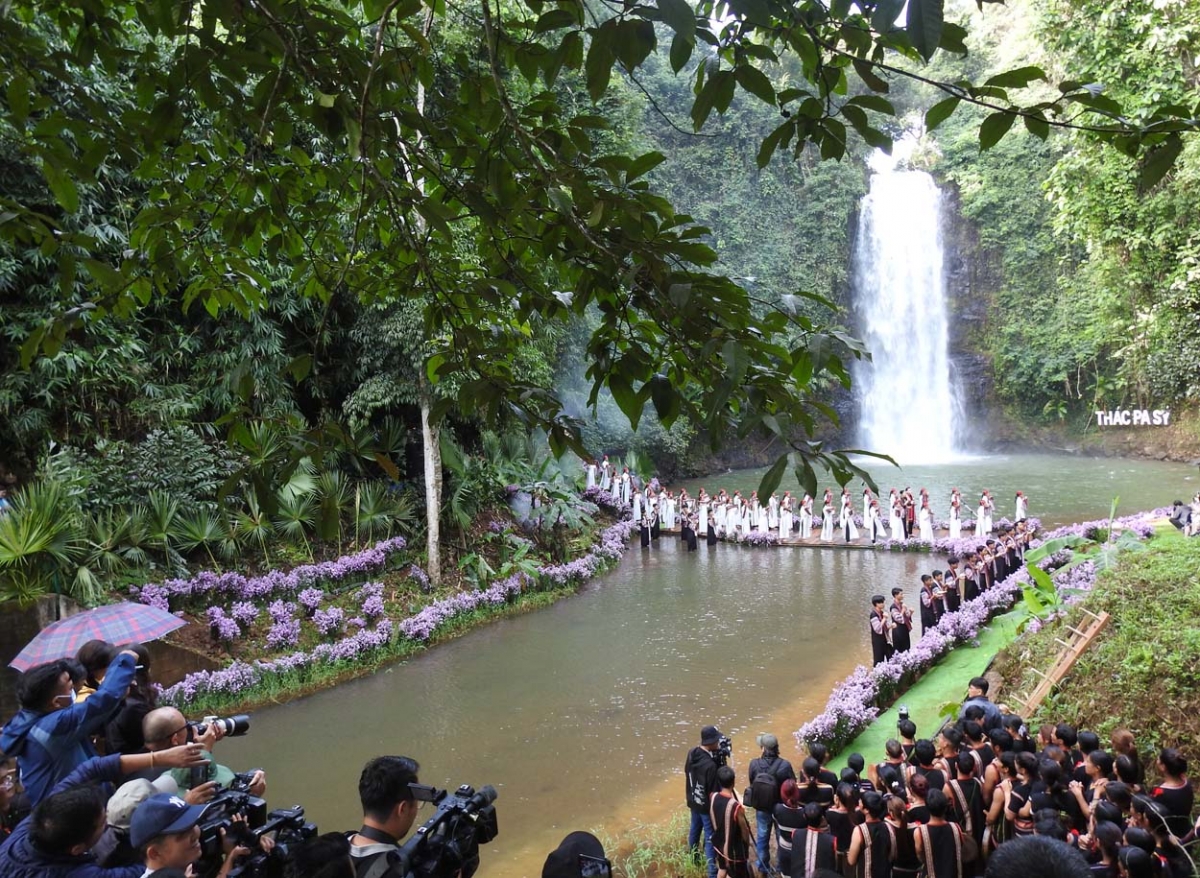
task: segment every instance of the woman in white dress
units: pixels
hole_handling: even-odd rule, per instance
[[[960,513],[961,505],[961,500],[955,491],[952,495],[950,505],[949,530],[949,535],[951,539],[961,539],[961,517]]]
[[[813,500],[811,496],[806,493],[801,501],[800,510],[800,535],[801,539],[811,539],[813,518]]]
[[[902,502],[898,492],[893,491],[889,519],[889,528],[891,532],[891,538],[894,540],[904,540],[904,529],[902,515]]]
[[[792,505],[792,500],[790,493],[786,492],[780,503],[779,516],[779,535],[781,540],[790,540],[792,536],[792,526],[793,522]]]
[[[1022,491],[1017,491],[1015,499],[1015,516],[1014,521],[1022,521],[1027,519],[1027,498]]]
[[[882,517],[878,501],[876,500],[871,502],[868,508],[866,521],[871,539],[871,542],[874,546],[880,536],[886,536],[883,531],[882,524]]]
[[[777,494],[772,493],[768,502],[768,508],[767,525],[768,529],[776,529],[779,525],[779,500]]]
[[[847,542],[858,540],[860,535],[854,522],[854,511],[849,493],[844,493],[842,498],[841,511],[839,521],[839,528],[842,532]]]
[[[835,522],[835,510],[832,502],[826,502],[823,507],[822,514],[822,526],[820,539],[824,542],[832,541],[833,537]]]
[[[993,528],[993,514],[995,503],[988,490],[985,489],[983,493],[985,501],[985,510],[984,535],[991,535]]]
[[[863,508],[862,517],[865,525],[867,524],[872,503],[874,497],[869,487],[864,486],[862,494],[863,504]]]
[[[612,487],[612,468],[606,454],[601,462],[600,471],[601,475],[600,488],[604,491],[610,491]]]
[[[634,522],[641,522],[643,518],[642,512],[644,499],[641,491],[634,491],[632,499],[633,505],[632,509],[633,515]]]
[[[987,494],[986,491],[981,495],[976,514],[975,531],[975,536],[979,538],[983,537],[986,532],[984,529],[987,509]]]
[[[704,500],[698,504],[698,524],[697,535],[698,539],[706,539],[709,525],[709,514],[710,504],[706,496]]]
[[[927,501],[924,501],[918,512],[919,539],[923,541],[932,543],[934,539],[933,529],[932,525],[933,517],[932,511]]]
[[[597,481],[597,474],[598,468],[596,463],[594,460],[588,462],[586,466],[586,489],[591,489],[596,487]]]
[[[630,473],[628,467],[624,467],[620,477],[620,499],[623,505],[628,505],[631,501],[631,496],[632,482]]]

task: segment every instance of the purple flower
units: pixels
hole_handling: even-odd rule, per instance
[[[320,605],[324,597],[324,593],[320,590],[315,588],[307,588],[300,592],[298,598],[299,602],[305,609],[310,614],[314,612]]]
[[[242,601],[234,604],[231,610],[230,615],[241,624],[247,626],[253,623],[257,620],[259,613],[259,608],[252,603],[247,601]]]
[[[320,609],[315,612],[313,619],[315,625],[322,635],[326,637],[338,632],[342,629],[345,617],[344,611],[336,606],[328,609]]]

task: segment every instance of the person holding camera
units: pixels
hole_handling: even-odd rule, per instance
[[[156,753],[114,755],[86,760],[50,790],[34,809],[30,817],[21,822],[0,849],[0,875],[4,878],[141,878],[145,871],[141,864],[110,869],[100,867],[92,851],[106,829],[106,784],[116,784],[125,776],[152,768],[186,768],[202,761],[199,744],[187,744]]]
[[[359,792],[363,813],[362,827],[350,837],[350,854],[355,866],[357,878],[383,878],[391,868],[390,855],[400,849],[401,841],[412,827],[421,804],[415,797],[410,785],[418,783],[419,764],[411,758],[400,756],[380,756],[369,761],[363,768],[359,782]]]
[[[18,698],[22,708],[0,733],[0,751],[19,760],[22,781],[31,806],[39,803],[57,783],[69,776],[74,769],[96,754],[90,742],[91,736],[99,733],[118,706],[134,676],[137,654],[130,650],[123,650],[111,661],[100,688],[84,702],[78,703],[67,661],[56,661],[37,666],[22,674],[18,686]]]
[[[232,770],[215,762],[211,754],[213,745],[225,736],[224,725],[219,722],[208,722],[196,740],[201,746],[205,764],[185,770],[171,772],[180,792],[189,805],[204,804],[211,800],[222,787],[226,787],[237,777]],[[186,743],[192,735],[192,728],[180,711],[171,707],[161,707],[148,712],[143,721],[143,732],[146,750],[153,753]],[[258,770],[252,776],[246,789],[252,796],[263,797],[266,791],[266,779],[264,771]],[[153,775],[146,778],[154,781]]]
[[[685,762],[685,799],[691,815],[688,843],[694,858],[699,862],[700,840],[702,831],[704,839],[704,853],[707,864],[709,878],[716,878],[717,866],[712,840],[713,827],[709,812],[711,798],[721,789],[717,776],[718,769],[724,764],[727,756],[721,753],[722,733],[714,726],[709,725],[702,728],[700,746],[690,749]]]
[[[204,815],[206,806],[189,804],[177,796],[169,794],[156,794],[143,801],[134,812],[130,826],[130,841],[134,847],[144,852],[144,869],[140,878],[177,878],[202,856],[200,822]],[[239,859],[250,854],[251,849],[239,844],[225,842],[226,854],[216,878],[227,878]]]
[[[770,870],[770,854],[769,847],[775,806],[781,801],[780,794],[783,783],[787,780],[796,780],[796,774],[790,762],[779,755],[779,743],[776,736],[768,733],[757,736],[757,743],[762,749],[761,757],[751,760],[748,770],[749,783],[753,793],[752,806],[755,810],[757,827],[756,840],[759,868],[766,875]]]

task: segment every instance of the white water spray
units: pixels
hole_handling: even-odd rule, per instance
[[[930,175],[920,171],[897,171],[895,159],[878,152],[871,163],[873,171],[869,192],[862,202],[853,265],[855,311],[872,361],[860,363],[855,374],[861,389],[860,435],[865,449],[889,454],[900,464],[941,462],[955,455],[959,410],[950,373],[941,226],[942,197]]]

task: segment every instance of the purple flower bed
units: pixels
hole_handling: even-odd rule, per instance
[[[755,530],[744,534],[738,534],[735,538],[738,543],[749,546],[777,546],[781,543],[777,532],[763,532]]]
[[[882,549],[893,551],[928,551],[962,556],[979,550],[992,535],[977,538],[972,530],[968,530],[967,523],[963,522],[963,536],[957,539],[946,537],[937,537],[931,542],[914,537],[907,539],[894,540],[890,538],[882,540],[879,544]],[[1036,518],[1029,518],[1026,523],[1035,531],[1040,528],[1040,520]],[[1012,526],[1004,518],[996,523],[996,529]]]
[[[847,744],[878,716],[879,707],[899,695],[902,680],[928,668],[955,646],[976,639],[980,631],[995,614],[1007,610],[1030,579],[1027,571],[1019,570],[975,599],[962,605],[958,611],[946,614],[908,650],[872,668],[860,665],[832,691],[824,710],[794,733],[798,745],[804,747],[820,741],[835,752]],[[1057,588],[1089,591],[1094,585],[1098,571],[1095,562],[1086,561],[1069,570],[1052,576]],[[1154,532],[1153,520],[1169,513],[1165,508],[1117,519],[1113,526],[1131,530],[1144,540]],[[1064,526],[1044,535],[1043,542],[1070,535],[1093,537],[1110,526],[1107,519]],[[1044,569],[1052,569],[1064,561],[1056,554],[1038,563]],[[962,543],[963,541],[935,541],[934,551],[948,551],[937,547],[939,542]],[[980,541],[972,536],[969,541],[973,550]],[[1080,599],[1078,595],[1069,592],[1065,600]],[[1026,629],[1036,632],[1040,624]]]
[[[357,632],[334,642],[318,644],[310,652],[298,651],[270,660],[238,661],[219,671],[194,673],[163,692],[163,702],[183,707],[201,697],[239,697],[251,687],[268,684],[277,677],[300,672],[315,665],[352,661],[392,643],[395,635],[417,642],[427,642],[440,627],[456,616],[484,606],[499,606],[535,585],[535,579],[519,572],[480,591],[460,593],[429,605],[416,614],[398,621],[384,617],[383,583],[367,582],[359,589],[360,615],[347,620],[341,608],[315,609],[312,622],[326,638],[344,630]],[[604,530],[588,555],[564,565],[550,565],[539,569],[540,580],[558,586],[594,576],[623,554],[635,525],[627,519]],[[296,603],[276,598],[267,609],[273,624],[267,633],[267,646],[272,649],[288,648],[299,642],[301,627]],[[234,611],[252,621],[259,614],[253,604],[237,603]],[[419,582],[428,580],[423,571],[414,565],[408,574]],[[218,606],[210,617],[236,625]],[[305,607],[309,605],[303,592],[298,598]]]
[[[565,564],[557,565],[544,565],[538,569],[539,576],[556,586],[562,586],[574,582],[581,582],[594,576],[606,568],[608,564],[621,557],[635,528],[633,520],[624,520],[606,529],[601,533],[599,542],[595,544],[588,554]]]
[[[406,548],[406,540],[399,536],[381,542],[363,551],[327,562],[300,566],[286,572],[272,571],[261,576],[248,577],[235,572],[217,573],[205,571],[190,579],[174,579],[146,585],[130,590],[139,602],[170,611],[172,601],[178,604],[189,599],[199,599],[209,604],[216,595],[247,601],[262,600],[281,594],[293,594],[318,583],[329,583],[377,572],[385,566],[390,556]]]

